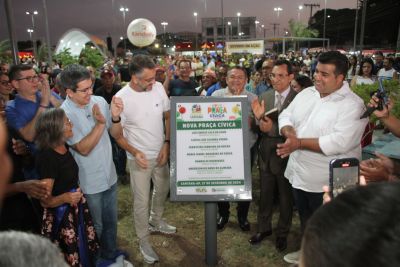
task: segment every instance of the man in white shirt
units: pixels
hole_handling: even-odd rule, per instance
[[[122,135],[126,138],[116,138],[118,144],[127,151],[127,156],[129,161],[131,185],[134,199],[134,220],[136,232],[139,239],[140,250],[146,262],[150,264],[160,260],[149,242],[149,231],[171,234],[176,232],[176,228],[162,220],[164,206],[169,190],[169,170],[167,162],[169,157],[170,117],[170,104],[169,99],[161,83],[155,81],[156,68],[154,63],[150,57],[143,55],[136,55],[129,66],[129,71],[131,75],[131,81],[115,95],[123,100],[124,109],[121,114],[121,124],[118,130],[118,135]],[[151,202],[150,216],[149,218],[150,190],[151,179],[154,185]]]
[[[282,157],[290,156],[285,174],[292,186],[299,213],[302,231],[306,225],[307,221],[322,203],[323,191],[321,186],[329,184],[329,163],[332,159],[353,157],[361,159],[361,150],[360,141],[368,119],[359,120],[365,108],[362,100],[350,90],[349,86],[345,79],[348,68],[348,58],[335,50],[320,55],[314,76],[315,86],[303,90],[279,116],[279,123],[280,133],[287,138],[284,144],[278,144],[277,154]],[[288,262],[293,263],[298,262],[298,253],[290,253],[283,258]]]
[[[399,79],[398,78],[398,76],[396,70],[392,67],[394,62],[393,58],[385,58],[383,61],[383,68],[381,68],[378,72],[377,77],[378,75],[378,79],[385,80]]]

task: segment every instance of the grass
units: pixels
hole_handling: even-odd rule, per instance
[[[253,246],[248,243],[248,239],[256,232],[257,216],[259,193],[258,171],[253,171],[253,200],[251,204],[248,218],[251,225],[251,232],[242,232],[237,223],[236,212],[236,204],[232,204],[230,220],[224,231],[218,233],[217,253],[218,257],[218,266],[241,267],[261,266],[276,267],[286,267],[290,265],[283,261],[283,257],[286,253],[294,251],[299,247],[300,231],[298,215],[294,214],[291,232],[288,237],[288,249],[282,253],[278,253],[275,248],[275,236],[268,237],[259,245]],[[174,235],[152,234],[151,239],[154,248],[160,258],[160,262],[155,264],[155,266],[175,267],[179,266],[200,267],[205,265],[204,203],[186,202],[171,202],[167,200],[164,216],[167,222],[177,227],[178,232]],[[119,215],[118,228],[118,240],[120,248],[125,250],[130,254],[130,258],[135,266],[148,266],[143,260],[139,250],[133,222],[131,189],[129,185],[119,185],[118,194]],[[279,212],[275,212],[273,222],[275,226]]]

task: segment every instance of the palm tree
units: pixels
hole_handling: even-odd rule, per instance
[[[318,30],[309,28],[304,24],[300,22],[298,22],[292,19],[290,19],[289,22],[289,26],[290,32],[293,37],[313,38],[317,37],[319,33]],[[295,50],[297,50],[296,48],[296,44],[299,42],[295,42]]]

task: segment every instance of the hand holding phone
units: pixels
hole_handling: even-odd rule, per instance
[[[354,158],[345,158],[341,159],[333,159],[330,163],[330,170],[329,185],[332,198],[335,197],[343,191],[355,186],[359,183],[359,163],[358,159]]]

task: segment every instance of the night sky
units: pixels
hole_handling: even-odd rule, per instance
[[[201,17],[221,17],[221,0],[47,0],[47,5],[51,44],[55,45],[64,32],[72,28],[79,28],[104,40],[109,35],[113,37],[114,45],[122,34],[126,34],[126,28],[130,21],[140,17],[146,18],[152,21],[157,29],[157,33],[163,33],[163,27],[159,24],[163,21],[167,21],[166,32],[193,31],[201,31]],[[267,28],[266,35],[272,35],[272,23],[280,23],[279,30],[287,27],[287,21],[291,18],[298,20],[298,6],[305,3],[319,3],[323,9],[325,0],[304,1],[300,0],[223,0],[224,8],[224,17],[232,16],[236,17],[236,12],[241,12],[241,16],[255,16]],[[25,14],[26,11],[38,10],[39,15],[35,16],[36,36],[44,40],[45,36],[45,22],[43,14],[43,0],[12,0],[15,29],[18,41],[29,40],[28,28],[32,28],[31,17]],[[5,0],[0,0],[0,41],[9,38],[4,5]],[[357,0],[326,0],[328,8],[336,9],[343,8],[355,8]],[[300,17],[302,22],[306,23],[311,11],[305,7],[301,12]],[[126,14],[126,27],[123,26],[123,15],[119,10],[122,6],[130,9]],[[198,25],[196,29],[193,12],[198,12]],[[278,19],[277,12],[273,11],[274,7],[280,7],[284,10],[280,12]],[[320,9],[314,8],[313,13]]]

